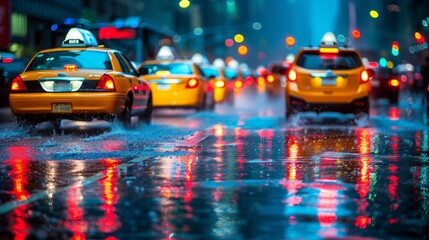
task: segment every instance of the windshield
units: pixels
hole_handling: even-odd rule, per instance
[[[336,70],[346,70],[353,69],[363,66],[357,54],[353,52],[342,52],[335,54],[324,54],[317,51],[312,52],[305,52],[299,56],[297,60],[296,65],[304,68],[318,70],[329,70],[327,69]]]
[[[26,71],[39,70],[58,70],[63,69],[67,65],[75,65],[79,69],[91,69],[112,70],[112,65],[109,56],[106,52],[86,50],[66,50],[62,51],[57,51],[53,52],[39,53],[30,63]]]
[[[148,74],[150,75],[154,75],[158,73],[159,72],[168,72],[169,74],[186,75],[192,74],[192,67],[187,63],[172,63],[168,64],[146,64],[141,67],[143,67],[148,69]]]

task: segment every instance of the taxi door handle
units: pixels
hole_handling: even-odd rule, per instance
[[[128,79],[129,83],[132,83],[132,79],[128,78],[130,79]]]

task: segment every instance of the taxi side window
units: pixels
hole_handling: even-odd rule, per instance
[[[136,75],[137,75],[135,69],[132,67],[131,63],[127,63],[127,61],[123,56],[123,55],[117,52],[114,53],[121,67],[122,72],[127,74]]]

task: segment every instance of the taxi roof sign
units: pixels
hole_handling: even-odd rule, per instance
[[[323,36],[320,43],[321,46],[325,46],[337,47],[338,45],[336,37],[332,32],[328,32],[323,35]]]
[[[89,31],[84,29],[78,28],[71,28],[68,32],[66,36],[64,41],[62,43],[62,47],[87,47],[92,46],[97,47],[98,45],[97,41],[94,35]]]

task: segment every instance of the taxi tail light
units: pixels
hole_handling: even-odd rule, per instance
[[[266,78],[267,83],[271,83],[270,84],[274,82],[275,80],[275,78],[273,74],[268,74]]]
[[[116,89],[114,81],[112,77],[106,74],[104,74],[100,79],[96,87],[96,89],[108,91],[115,91]]]
[[[215,82],[215,87],[218,88],[224,88],[226,85],[224,81],[223,80],[219,80]]]
[[[234,83],[234,87],[235,89],[239,89],[243,88],[243,82],[240,80],[235,80]]]
[[[19,75],[17,76],[12,80],[11,85],[11,91],[23,91],[27,90],[27,89],[21,77]]]
[[[295,71],[294,70],[290,70],[288,73],[287,78],[289,81],[293,82],[297,80],[297,75]]]
[[[361,77],[360,79],[361,81],[359,82],[364,83],[368,83],[370,78],[370,76],[368,72],[366,71],[368,70],[364,70],[363,72],[362,70],[360,77]]]
[[[265,84],[265,78],[262,76],[258,76],[257,79],[257,85],[260,86],[264,86]]]
[[[400,81],[397,79],[392,79],[388,81],[389,86],[396,87],[398,87],[400,85]]]
[[[188,79],[186,86],[186,88],[194,88],[198,87],[199,83],[198,79],[194,78],[189,78],[191,79]]]

